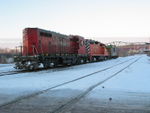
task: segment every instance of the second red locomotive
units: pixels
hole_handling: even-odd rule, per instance
[[[24,69],[31,70],[39,68],[40,65],[43,65],[44,68],[48,68],[53,66],[62,65],[71,65],[84,63],[88,62],[97,61],[103,60],[112,57],[110,52],[112,48],[108,48],[103,44],[97,41],[90,40],[80,36],[74,35],[69,35],[69,36],[58,33],[37,28],[25,28],[23,32],[23,42],[22,53],[20,56],[16,56],[15,58],[16,66],[17,69]],[[117,55],[116,51],[113,52],[114,57],[118,56]]]

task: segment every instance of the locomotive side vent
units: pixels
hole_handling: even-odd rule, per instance
[[[48,37],[52,37],[52,34],[50,33],[40,32],[40,36]]]

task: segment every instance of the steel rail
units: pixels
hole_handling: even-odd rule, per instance
[[[55,88],[68,84],[82,79],[90,76],[96,74],[100,72],[102,72],[117,66],[128,62],[131,60],[135,59],[136,58],[132,58],[128,60],[122,62],[109,67],[99,70],[95,72],[93,72],[91,73],[78,78],[76,78],[72,80],[65,82],[59,84],[48,88],[40,91],[38,91],[28,95],[21,96],[17,98],[16,98],[13,100],[9,102],[4,103],[0,105],[0,108],[14,104],[22,100],[31,98],[44,93]]]
[[[137,59],[129,64],[125,67],[115,73],[104,80],[97,83],[91,86],[86,90],[85,91],[74,98],[63,104],[57,108],[55,109],[51,112],[48,113],[63,113],[67,110],[73,105],[79,101],[81,99],[87,95],[87,94],[100,85],[109,80],[123,71],[133,64],[138,61],[141,57]]]

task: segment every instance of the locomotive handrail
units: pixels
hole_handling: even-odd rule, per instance
[[[32,45],[32,47],[33,48],[32,51],[34,55],[38,55],[38,51],[37,48],[35,47],[35,45]],[[34,49],[35,49],[35,52],[34,52]],[[37,52],[35,53],[35,52]],[[36,54],[37,53],[37,54]]]

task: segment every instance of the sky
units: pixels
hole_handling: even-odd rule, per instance
[[[114,41],[137,42],[149,42],[150,40],[150,0],[0,0],[0,47],[14,47],[20,45],[22,41],[22,29],[29,27],[36,27],[57,32],[68,35],[72,34],[74,35],[78,35],[100,41],[106,43]]]

